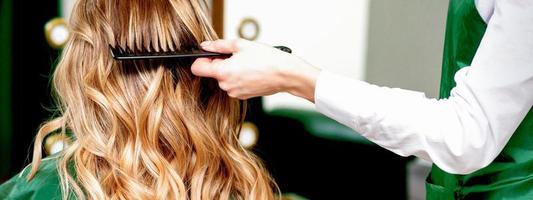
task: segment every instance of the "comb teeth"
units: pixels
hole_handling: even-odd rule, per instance
[[[155,51],[152,47],[146,48],[142,48],[142,50],[136,50],[129,48],[123,48],[119,46],[114,47],[109,44],[110,51],[113,58],[117,60],[129,60],[152,59],[159,59],[182,58],[192,58],[205,57],[230,56],[227,54],[223,54],[199,50],[183,51]]]
[[[109,45],[111,55],[114,59],[119,60],[130,60],[153,59],[173,59],[189,58],[212,57],[225,57],[232,56],[229,54],[222,54],[213,52],[209,52],[201,50],[179,51],[156,51],[151,44],[148,48],[141,47],[142,50],[137,50],[126,47],[125,49],[118,45],[115,47]],[[290,48],[283,46],[275,46],[275,48],[288,53],[292,53],[292,50]]]

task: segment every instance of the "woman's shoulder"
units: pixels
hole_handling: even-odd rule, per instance
[[[32,180],[28,182],[28,176],[31,169],[31,165],[28,166],[19,173],[9,180],[1,185],[0,186],[0,199],[26,199],[30,200],[47,199],[61,199],[60,179],[57,167],[58,157],[56,156],[47,158],[43,158],[38,171]]]

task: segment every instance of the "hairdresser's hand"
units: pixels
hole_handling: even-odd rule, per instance
[[[203,50],[229,54],[234,54],[230,58],[224,59],[200,58],[195,61],[192,66],[192,72],[198,76],[214,78],[218,80],[220,88],[228,92],[228,95],[235,98],[243,99],[274,94],[280,92],[287,92],[314,102],[315,83],[319,72],[319,70],[297,57],[269,46],[245,40],[220,40],[201,43]]]

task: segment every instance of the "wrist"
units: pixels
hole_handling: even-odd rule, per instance
[[[306,99],[314,103],[314,97],[316,82],[318,77],[320,73],[320,69],[317,68],[301,60],[299,60],[290,67],[285,70],[281,73],[283,82],[284,87],[284,91],[296,96]]]

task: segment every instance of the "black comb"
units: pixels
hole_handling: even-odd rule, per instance
[[[179,51],[164,51],[160,52],[138,51],[132,50],[128,48],[124,49],[121,47],[114,47],[109,44],[110,52],[114,59],[119,60],[130,60],[153,59],[168,59],[172,58],[174,59],[189,58],[212,57],[227,57],[232,55],[230,54],[223,54],[214,52],[210,52],[201,50]],[[290,48],[283,46],[277,46],[273,47],[288,53],[292,53],[292,50]]]

